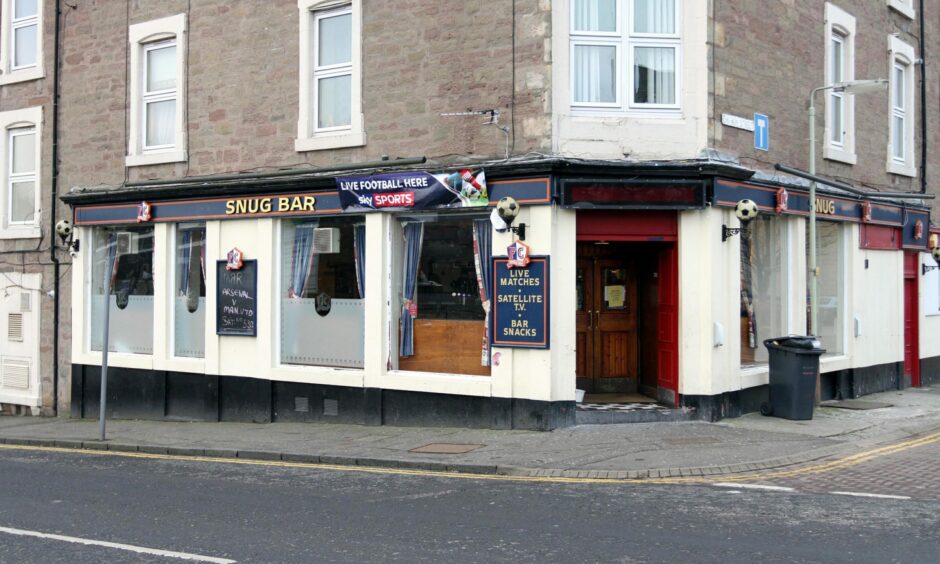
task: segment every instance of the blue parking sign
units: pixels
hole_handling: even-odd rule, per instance
[[[769,119],[767,115],[756,113],[754,115],[754,148],[763,151],[769,151]]]

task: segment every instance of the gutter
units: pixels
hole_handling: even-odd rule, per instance
[[[61,19],[60,0],[55,0],[54,5],[55,11],[53,77],[52,112],[51,188],[50,235],[50,253],[53,266],[53,360],[53,415],[58,417],[59,393],[59,345],[60,323],[60,274],[61,266],[57,253],[58,247],[56,243],[55,225],[57,221],[58,189],[59,170],[58,166],[59,144],[59,132],[58,123],[60,88],[60,74],[59,70]]]
[[[920,65],[921,82],[920,86],[921,110],[920,122],[921,128],[921,172],[920,176],[921,186],[920,193],[927,193],[927,170],[928,148],[927,101],[925,34],[925,5],[924,0],[920,0],[919,5],[919,23],[920,31],[919,35]]]

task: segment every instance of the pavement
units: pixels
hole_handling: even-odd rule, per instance
[[[221,423],[108,420],[106,441],[100,441],[98,420],[13,416],[0,416],[0,444],[39,446],[170,455],[226,458],[499,475],[615,479],[646,479],[727,475],[785,467],[833,457],[850,455],[912,437],[940,431],[940,386],[874,394],[860,398],[865,402],[880,402],[891,406],[861,411],[818,406],[811,421],[793,421],[754,414],[718,422],[666,422],[575,426],[548,432],[298,423]]]

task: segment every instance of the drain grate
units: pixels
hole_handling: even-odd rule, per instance
[[[432,443],[409,450],[409,452],[418,453],[445,454],[460,454],[470,452],[485,446],[482,444],[465,444],[443,443]]]

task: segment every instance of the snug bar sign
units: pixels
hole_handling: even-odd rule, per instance
[[[312,196],[279,196],[281,197],[243,198],[230,199],[226,201],[225,208],[226,215],[247,215],[267,213],[275,213],[304,211],[311,212],[315,211],[316,198]]]
[[[495,306],[493,311],[492,330],[492,342],[493,346],[549,349],[549,257],[531,257],[528,266],[510,268],[510,258],[493,258],[493,299]]]

